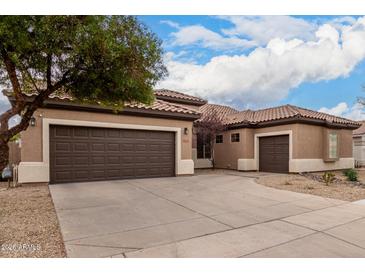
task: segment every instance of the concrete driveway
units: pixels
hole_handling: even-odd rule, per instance
[[[365,205],[351,203],[309,195],[279,190],[256,184],[253,178],[223,174],[212,174],[184,177],[114,181],[49,185],[60,223],[68,257],[251,257],[365,257]]]

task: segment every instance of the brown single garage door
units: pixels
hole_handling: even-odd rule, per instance
[[[259,140],[259,170],[267,172],[288,173],[289,171],[289,135],[278,135],[280,136],[260,137]]]
[[[140,130],[118,129],[86,127],[60,126],[50,126],[50,167],[51,183],[75,182],[137,178],[175,176],[175,136],[174,132],[151,131]]]

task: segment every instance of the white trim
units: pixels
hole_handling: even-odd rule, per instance
[[[109,128],[130,129],[164,131],[175,132],[175,161],[176,175],[194,174],[194,163],[191,159],[183,160],[181,158],[181,133],[182,129],[177,127],[154,126],[146,125],[111,123],[77,120],[55,119],[44,118],[42,121],[42,138],[43,162],[22,162],[19,166],[19,182],[50,182],[49,153],[49,146],[50,142],[49,131],[50,125],[63,125],[74,126],[97,127]]]
[[[292,143],[292,130],[287,130],[283,131],[276,131],[263,133],[259,133],[254,135],[254,169],[252,170],[259,170],[259,138],[261,137],[272,136],[285,135],[289,135],[289,172],[294,172],[296,171],[292,171],[291,165],[292,161],[293,141]]]
[[[303,172],[323,171],[327,170],[346,169],[355,167],[354,166],[354,158],[339,158],[339,159],[333,162],[326,162],[322,160],[324,159],[292,159],[290,162],[290,172],[296,172],[294,173]]]
[[[256,164],[255,159],[238,159],[237,164],[237,169],[243,171],[252,171],[256,170]]]
[[[179,163],[179,173],[175,175],[190,175],[194,174],[194,161],[191,159],[187,159],[183,160],[180,160]]]
[[[198,160],[197,155],[197,150],[196,148],[192,148],[192,153],[194,164],[194,168],[198,169],[201,168],[211,168],[213,167],[212,163],[212,159],[207,159],[199,158]]]
[[[28,183],[45,182],[49,182],[49,165],[43,162],[20,162],[18,168],[18,182],[21,183]]]
[[[213,167],[212,160],[210,159],[196,159],[195,162],[195,168],[199,169],[200,168],[211,168]]]

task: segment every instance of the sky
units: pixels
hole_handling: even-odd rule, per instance
[[[365,84],[365,17],[356,16],[167,16],[138,16],[162,41],[164,52],[164,61],[169,73],[167,77],[159,82],[156,87],[175,90],[202,97],[212,103],[228,105],[240,110],[249,108],[256,109],[287,104],[291,104],[356,120],[365,119],[363,107],[358,102],[358,98],[365,95],[363,88]],[[8,108],[10,103],[0,94],[0,112]]]
[[[365,119],[362,107],[358,102],[359,97],[365,96],[365,92],[362,88],[365,84],[365,17],[355,16],[138,16],[163,41],[164,59],[170,75],[158,83],[157,87],[175,90],[202,97],[213,103],[229,105],[238,109],[256,109],[286,104],[291,104],[357,120]]]

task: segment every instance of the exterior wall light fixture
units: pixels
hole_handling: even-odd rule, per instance
[[[36,125],[36,121],[35,117],[31,117],[30,120],[30,126],[34,127]]]

